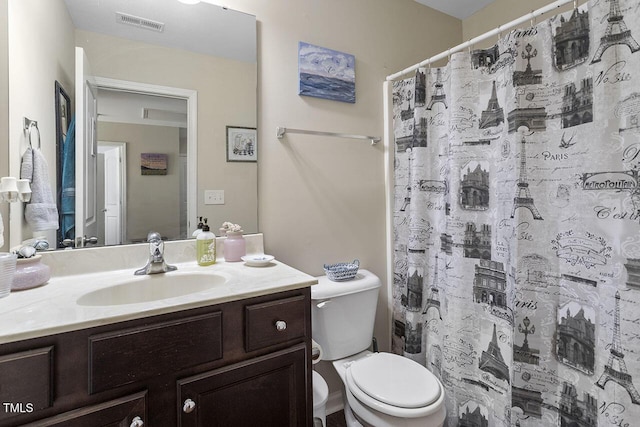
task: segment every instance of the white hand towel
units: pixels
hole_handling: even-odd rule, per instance
[[[48,166],[45,158],[40,149],[33,149],[29,148],[23,158],[23,168],[24,172],[28,172],[29,163],[27,158],[31,150],[32,156],[32,177],[21,175],[23,179],[31,179],[31,186],[32,194],[30,202],[26,205],[25,212],[25,218],[34,232],[48,230],[58,230],[58,215],[57,206],[51,188],[49,181]]]
[[[21,179],[27,179],[31,181],[33,176],[33,150],[29,146],[23,155],[22,159],[20,175]]]

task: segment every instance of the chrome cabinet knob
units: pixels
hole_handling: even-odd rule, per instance
[[[72,247],[72,249],[75,245],[75,241],[72,239],[65,239],[62,241],[62,245],[65,247]]]
[[[277,331],[282,331],[286,330],[287,326],[286,322],[282,320],[279,320],[275,322],[275,324]]]
[[[138,416],[134,417],[130,425],[130,427],[142,427],[144,424],[143,420]]]
[[[83,239],[83,244],[96,244],[98,243],[98,239],[96,236],[88,237],[84,236]]]
[[[186,413],[190,413],[195,409],[196,405],[194,401],[190,399],[186,399],[184,402],[183,407],[183,412]]]

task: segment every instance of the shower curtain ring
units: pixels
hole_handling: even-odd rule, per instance
[[[502,37],[502,32],[501,27],[499,24],[497,28],[498,35],[498,39],[499,41]]]

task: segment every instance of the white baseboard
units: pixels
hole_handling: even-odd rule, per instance
[[[342,391],[338,390],[333,392],[329,394],[326,405],[326,414],[328,415],[342,410],[344,406],[343,403]]]

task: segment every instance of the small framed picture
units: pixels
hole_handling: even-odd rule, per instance
[[[141,175],[167,175],[167,154],[159,153],[141,153]]]
[[[257,133],[255,128],[232,126],[226,126],[227,136],[227,162],[257,162]]]

